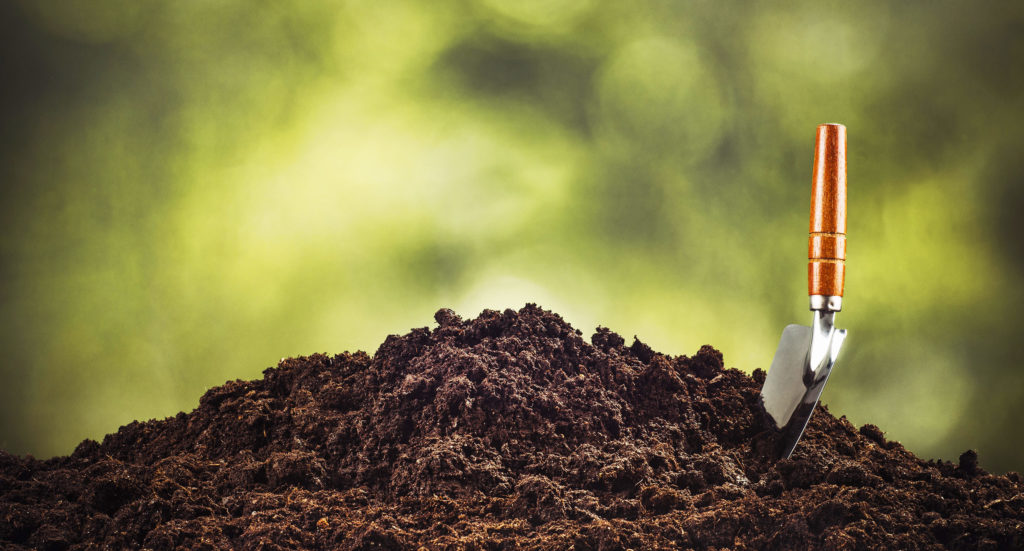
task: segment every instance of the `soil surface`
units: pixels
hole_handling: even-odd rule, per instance
[[[858,429],[819,406],[792,460],[771,460],[777,436],[767,426],[758,395],[765,373],[724,369],[721,353],[706,345],[691,357],[667,357],[600,327],[588,342],[558,316],[530,304],[519,311],[488,311],[468,322],[445,309],[435,315],[439,327],[387,338],[373,357],[360,353],[285,359],[258,381],[233,381],[205,393],[196,410],[163,420],[131,423],[98,443],[87,439],[69,456],[42,461],[0,453],[0,548],[301,549],[857,549],[900,548],[1024,549],[1024,485],[1019,474],[991,475],[978,468],[976,453],[966,451],[957,464],[921,460],[869,424]]]

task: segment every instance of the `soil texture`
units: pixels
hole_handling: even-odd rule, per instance
[[[486,311],[470,322],[445,309],[436,314],[437,327],[388,337],[372,357],[362,352],[287,359],[255,381],[234,381],[206,392],[194,411],[163,420],[131,423],[98,442],[86,439],[71,455],[43,461],[0,452],[0,548],[23,549],[501,549],[1024,549],[1024,484],[1019,474],[995,475],[984,472],[970,450],[955,463],[921,460],[870,424],[859,428],[819,407],[792,459],[774,461],[775,434],[768,429],[758,396],[765,373],[724,369],[722,355],[707,345],[691,356],[669,357],[600,327],[588,342],[557,315],[530,304],[519,311]]]

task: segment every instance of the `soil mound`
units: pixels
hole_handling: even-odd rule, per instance
[[[1020,475],[993,476],[978,468],[976,454],[967,451],[957,464],[921,460],[868,424],[859,429],[819,408],[792,460],[771,461],[774,440],[757,399],[764,374],[724,369],[721,353],[706,345],[693,356],[667,357],[600,327],[589,342],[557,315],[529,304],[520,311],[487,311],[467,322],[445,309],[435,314],[438,327],[387,338],[373,357],[361,353],[287,359],[256,381],[233,381],[204,394],[196,411],[160,421],[134,422],[99,442],[85,440],[70,456],[42,461],[0,453],[0,542],[9,548],[294,549],[630,549],[729,548],[802,549],[931,548],[1024,549],[1024,487]]]

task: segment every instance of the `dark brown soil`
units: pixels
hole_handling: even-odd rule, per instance
[[[637,340],[628,348],[620,336],[600,328],[588,343],[558,316],[530,305],[519,311],[487,312],[467,323],[447,309],[436,314],[439,327],[388,338],[373,357],[360,353],[284,360],[258,381],[234,381],[208,391],[195,411],[160,421],[130,424],[99,442],[85,440],[71,456],[42,461],[0,453],[0,543],[10,548],[379,549],[838,549],[917,548],[1024,549],[1024,485],[1019,475],[992,476],[979,469],[974,452],[964,453],[958,465],[920,460],[870,424],[859,429],[819,407],[792,460],[771,461],[774,434],[766,430],[757,395],[765,373],[723,369],[722,355],[707,345],[691,357],[664,357]]]

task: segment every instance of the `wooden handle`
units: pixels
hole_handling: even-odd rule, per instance
[[[847,177],[846,162],[846,127],[839,124],[818,125],[813,174],[808,259],[808,275],[809,295],[842,296],[844,288],[846,247]]]

